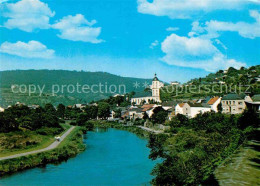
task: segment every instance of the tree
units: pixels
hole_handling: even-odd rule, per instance
[[[89,119],[88,114],[84,113],[80,113],[79,115],[78,113],[78,116],[76,120],[77,125],[80,126],[84,126],[84,125],[90,118]]]
[[[51,103],[47,103],[44,108],[47,113],[51,114],[55,114],[56,112],[56,111],[54,107]]]
[[[166,111],[161,107],[156,107],[153,111],[152,117],[151,118],[153,122],[153,123],[157,123],[160,124],[164,123],[168,115],[167,111]]]
[[[110,108],[109,104],[104,102],[100,102],[98,105],[98,117],[103,119],[107,119],[110,115]]]
[[[218,113],[219,111],[221,113],[223,109],[222,107],[222,103],[220,102],[217,106]]]
[[[247,110],[245,110],[242,114],[240,118],[238,120],[238,128],[242,129],[242,130],[250,126],[254,127],[255,128],[259,127],[260,120],[259,116],[260,115],[253,110],[251,109]]]
[[[114,110],[115,114],[114,117],[116,118],[120,118],[121,116],[121,109],[116,109]]]
[[[57,108],[57,116],[63,118],[64,118],[65,113],[65,109],[66,109],[64,105],[63,104],[59,104]]]
[[[87,105],[84,109],[85,113],[87,114],[89,119],[96,119],[97,118],[98,108],[99,107],[92,105],[94,106],[89,106]]]
[[[149,117],[147,113],[145,112],[144,111],[143,118],[145,120],[149,118]]]

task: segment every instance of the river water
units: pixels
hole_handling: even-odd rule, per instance
[[[147,140],[139,138],[134,134],[126,131],[114,129],[97,129],[93,132],[89,132],[83,142],[88,146],[86,150],[75,157],[70,159],[69,160],[58,165],[54,165],[50,164],[43,168],[35,168],[16,173],[10,176],[0,179],[0,185],[31,185],[35,186],[42,185],[101,185],[148,185],[152,178],[150,173],[156,162],[152,161],[148,158],[149,154],[149,148],[146,147],[147,143]]]

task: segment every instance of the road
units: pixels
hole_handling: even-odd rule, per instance
[[[17,154],[4,157],[0,157],[0,161],[3,160],[16,158],[24,156],[33,154],[42,152],[54,149],[55,148],[68,136],[75,127],[76,126],[73,126],[68,130],[61,136],[60,141],[56,141],[52,143],[52,144],[45,148],[33,151]]]

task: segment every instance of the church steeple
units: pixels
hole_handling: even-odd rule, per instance
[[[153,81],[159,81],[157,77],[157,74],[155,72],[154,76]]]

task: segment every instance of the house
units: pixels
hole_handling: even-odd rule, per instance
[[[176,108],[174,107],[178,104],[177,103],[176,101],[166,101],[168,102],[164,102],[160,105],[162,106],[164,110],[168,110],[172,108]]]
[[[86,107],[86,104],[76,104],[75,103],[74,108],[84,109],[82,108]]]
[[[144,105],[140,108],[144,109],[142,111],[147,113],[148,117],[150,118],[152,116],[154,108],[158,107],[158,105],[154,104],[147,104],[149,105]]]
[[[138,107],[134,108],[132,108],[128,111],[129,113],[129,118],[132,119],[138,119],[136,118],[142,119],[144,114],[143,109]]]
[[[177,114],[175,115],[180,114],[188,116],[189,112],[189,105],[186,103],[180,103],[176,105],[175,110],[175,114]]]
[[[31,109],[36,109],[40,107],[40,105],[29,105],[28,107]]]
[[[217,96],[215,97],[214,97],[209,100],[208,100],[207,104],[210,106],[212,111],[218,112],[218,108],[217,108],[221,101],[221,98]]]
[[[1,107],[0,108],[0,112],[4,112],[5,109]]]
[[[176,81],[172,81],[171,84],[172,86],[176,86],[180,85],[180,83]]]
[[[176,105],[175,110],[175,114],[178,115],[176,114],[181,114],[186,116],[190,118],[192,118],[196,116],[197,114],[201,113],[210,112],[211,110],[210,106],[205,105],[207,104],[196,103],[192,103],[188,102],[190,103],[180,103]]]
[[[258,95],[254,95],[252,98],[252,101],[245,101],[246,106],[247,108],[255,111],[259,113],[260,111],[260,94],[256,94]]]
[[[221,101],[222,107],[222,113],[233,114],[239,114],[243,112],[246,108],[246,104],[245,101],[250,102],[252,102],[252,99],[248,96],[244,94],[239,94],[241,95],[235,94],[229,94],[225,96],[224,96]]]
[[[145,103],[148,103],[152,101],[155,102],[161,102],[160,97],[160,88],[164,87],[164,84],[162,82],[161,83],[157,77],[156,73],[153,79],[152,84],[150,87],[151,91],[142,92],[140,93],[136,93],[131,100],[131,102],[132,104],[141,105]]]
[[[206,104],[200,103],[188,103],[188,104],[190,108],[189,107],[187,111],[188,113],[188,117],[193,118],[197,116],[195,115],[202,113],[202,114],[206,112],[210,112],[211,111],[211,107]]]

